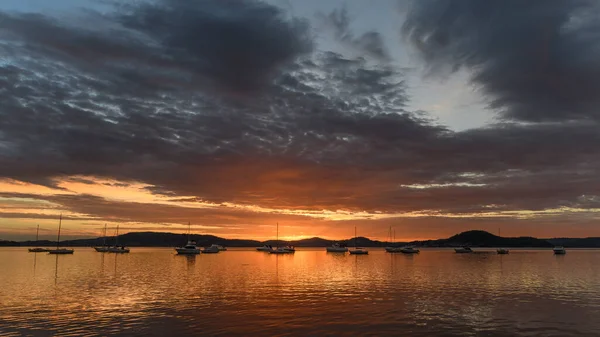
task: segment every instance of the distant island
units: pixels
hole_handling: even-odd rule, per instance
[[[421,247],[455,247],[467,245],[473,247],[503,247],[512,248],[519,247],[548,248],[559,245],[570,248],[600,248],[600,237],[578,238],[562,238],[542,239],[531,237],[501,237],[482,230],[471,230],[443,239],[393,243],[382,241],[373,240],[363,237],[358,237],[356,244],[360,246],[369,247],[401,246],[409,244]],[[157,232],[131,232],[118,236],[119,244],[134,247],[174,247],[184,245],[187,240],[187,234],[180,234]],[[228,239],[210,235],[191,235],[191,239],[196,241],[199,246],[207,246],[213,244],[217,244],[229,247],[258,247],[266,244],[276,246],[278,242],[274,240],[261,241],[253,240]],[[315,237],[306,239],[293,241],[279,241],[280,245],[292,245],[298,247],[325,247],[337,242],[350,246],[354,246],[354,239],[338,240],[331,240]],[[103,237],[62,241],[60,246],[83,247],[99,246],[103,244]],[[55,246],[56,242],[44,240],[40,241],[20,241],[22,242],[0,240],[0,246]],[[114,244],[115,236],[106,238],[107,245]]]

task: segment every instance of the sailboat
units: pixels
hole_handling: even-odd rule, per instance
[[[395,236],[393,240],[392,239],[392,229],[390,225],[389,232],[389,239],[392,244],[386,247],[385,248],[386,252],[391,253],[395,253],[400,252],[401,248],[397,247],[394,246],[395,242]]]
[[[357,247],[357,234],[356,225],[355,227],[355,235],[354,242],[355,246],[354,249],[350,250],[349,251],[350,254],[357,255],[367,255],[369,251],[364,248]]]
[[[41,252],[47,252],[50,250],[47,248],[42,248],[38,247],[36,248],[29,248],[28,251],[31,252],[36,252],[34,253]],[[36,238],[36,244],[39,240],[39,224],[37,225]]]
[[[62,218],[62,214],[61,214],[59,219],[59,223],[57,241],[57,245],[56,249],[52,249],[48,250],[49,255],[50,254],[74,254],[74,249],[60,248],[60,237]]]
[[[176,247],[175,249],[178,255],[196,255],[201,253],[201,250],[196,246],[196,242],[191,240],[190,239],[191,225],[188,221],[188,228],[187,243],[185,246],[181,247]]]
[[[407,245],[400,248],[399,249],[400,252],[404,254],[416,254],[420,253],[420,250],[414,247],[416,246],[413,245]],[[394,241],[395,239],[395,231],[394,233]]]
[[[103,245],[100,247],[94,247],[94,249],[98,252],[107,252],[109,251],[109,247],[106,244],[106,238],[107,226],[105,223],[103,234]]]
[[[498,248],[497,250],[497,254],[506,255],[504,254],[509,254],[509,250],[505,248]],[[499,235],[498,233],[499,238],[500,236],[500,227],[498,230]]]
[[[129,253],[130,251],[130,249],[125,247],[126,246],[119,246],[118,244],[118,240],[119,234],[118,236],[119,225],[117,225],[115,239],[115,246],[110,247],[108,248],[108,252],[113,253]]]
[[[277,239],[278,247],[275,249],[270,250],[269,253],[274,254],[286,254],[295,253],[295,248],[291,246],[279,247],[278,230],[278,222],[277,224]]]

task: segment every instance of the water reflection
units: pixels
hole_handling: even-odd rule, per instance
[[[536,335],[593,335],[600,334],[599,325],[594,318],[600,314],[600,251],[575,251],[556,259],[549,251],[517,251],[509,255],[483,254],[457,254],[443,250],[424,250],[418,255],[390,254],[374,249],[368,255],[328,254],[320,250],[299,250],[293,255],[273,255],[233,249],[221,254],[175,257],[171,250],[140,248],[130,255],[108,254],[82,251],[72,256],[34,255],[33,271],[27,253],[0,248],[0,268],[4,271],[0,283],[2,305],[0,309],[0,332],[19,335],[55,335],[74,336],[89,334],[108,335],[117,333],[133,335],[228,335],[272,334],[313,335],[418,335],[422,336],[485,335],[503,336]]]

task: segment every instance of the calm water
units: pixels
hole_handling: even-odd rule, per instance
[[[28,253],[25,248],[1,248],[0,253],[0,335],[69,336],[128,335],[137,336],[213,335],[300,336],[354,335],[457,336],[600,336],[600,250],[569,250],[566,256],[554,256],[551,251],[513,250],[507,257],[489,253],[462,255],[446,250],[424,250],[417,256],[394,255],[372,249],[369,256],[331,255],[319,249],[297,251],[295,255],[279,256],[247,250],[232,250],[218,254],[193,257],[175,256],[172,249],[134,248],[129,255],[102,254],[87,248],[77,248],[73,256],[52,256],[45,253]]]

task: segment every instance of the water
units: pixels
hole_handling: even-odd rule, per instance
[[[368,256],[330,255],[322,249],[299,250],[293,255],[273,255],[247,250],[231,250],[217,254],[192,257],[176,256],[172,249],[152,248],[135,248],[127,255],[97,253],[92,248],[76,248],[75,255],[55,256],[44,253],[28,253],[25,248],[0,248],[0,336],[104,336],[108,335],[145,336],[206,335],[217,336],[243,335],[268,336],[371,336],[386,335],[421,336],[600,336],[600,250],[569,250],[566,256],[555,256],[549,250],[512,250],[510,255],[500,256],[494,253],[456,254],[448,250],[424,250],[417,256],[395,255],[372,249]]]

